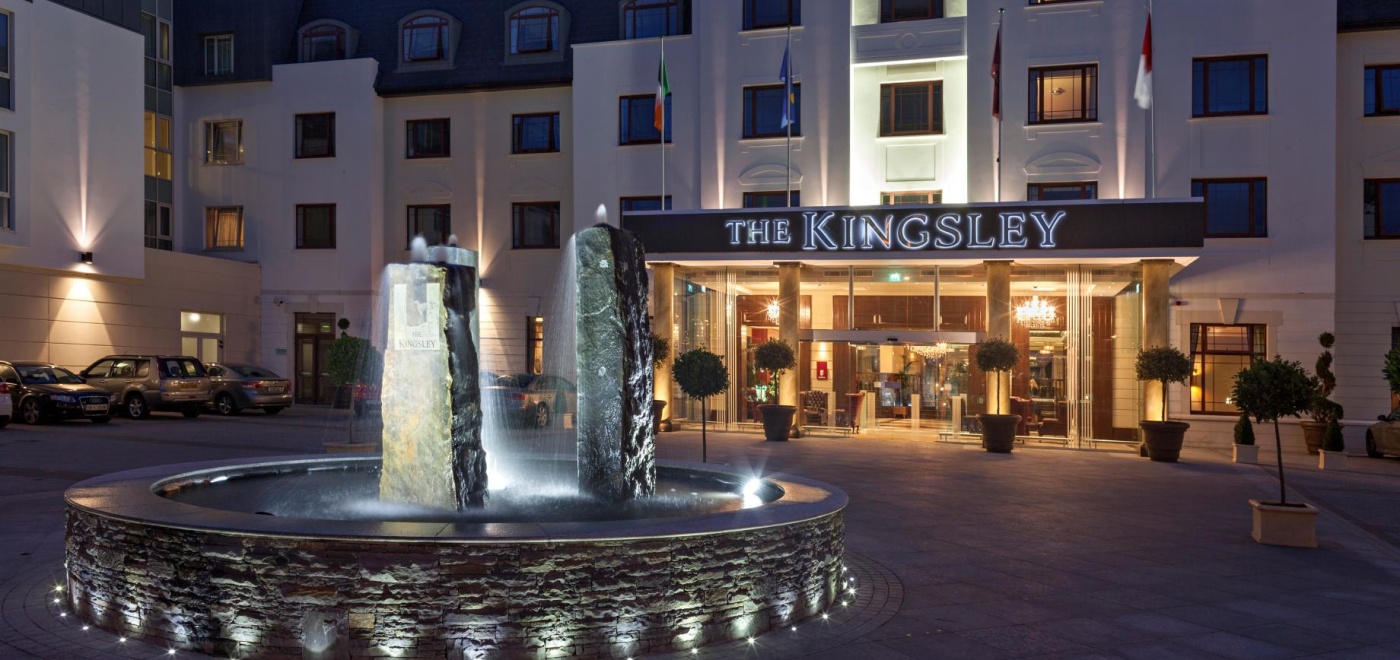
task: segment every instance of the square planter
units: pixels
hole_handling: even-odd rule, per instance
[[[1233,444],[1233,460],[1235,463],[1248,464],[1257,464],[1259,447],[1258,445],[1249,445]]]
[[[1279,545],[1297,547],[1316,548],[1316,525],[1317,509],[1310,505],[1284,506],[1251,499],[1250,503],[1253,513],[1253,527],[1252,536],[1255,541],[1262,544]]]
[[[1347,469],[1347,456],[1345,452],[1336,452],[1320,450],[1318,464],[1319,469],[1337,471],[1343,471]]]

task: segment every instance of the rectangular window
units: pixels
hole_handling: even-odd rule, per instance
[[[295,158],[305,158],[335,157],[335,113],[317,113],[315,114],[298,114],[295,118]]]
[[[788,129],[783,126],[784,96],[785,84],[743,87],[743,138],[785,137]],[[790,133],[795,137],[801,135],[800,126],[800,84],[794,84],[792,88],[793,92],[793,122]]]
[[[173,231],[172,208],[169,204],[147,201],[145,205],[145,216],[144,229],[145,247],[150,249],[173,250]]]
[[[12,168],[13,159],[11,147],[11,136],[7,133],[0,132],[0,229],[14,230],[15,226],[12,191],[13,191]]]
[[[1364,220],[1364,237],[1368,239],[1400,239],[1400,178],[1387,180],[1364,180],[1363,208]]]
[[[168,181],[172,180],[173,158],[171,140],[171,119],[149,111],[144,113],[145,167],[145,175]]]
[[[1239,410],[1231,398],[1235,375],[1257,359],[1265,359],[1267,326],[1260,324],[1225,325],[1217,324],[1194,324],[1190,325],[1193,372],[1190,383],[1191,401],[1191,412],[1197,414],[1239,415]]]
[[[12,60],[11,45],[12,40],[10,27],[11,15],[0,11],[0,108],[13,109],[13,91],[11,77],[11,64]]]
[[[441,158],[450,156],[450,119],[444,118],[439,119],[411,120],[407,122],[407,158]]]
[[[1076,182],[1074,183],[1033,183],[1027,185],[1027,201],[1093,200],[1097,198],[1097,182]]]
[[[426,241],[428,245],[446,245],[451,234],[450,223],[450,205],[420,205],[408,207],[408,239],[410,243],[416,236],[422,236]]]
[[[899,192],[881,192],[881,205],[913,205],[936,204],[942,203],[942,191],[901,191]]]
[[[206,219],[206,231],[205,250],[242,250],[244,246],[244,224],[242,207],[210,207],[205,209]]]
[[[1205,236],[1209,238],[1232,237],[1267,237],[1267,187],[1265,178],[1246,179],[1192,180],[1191,196],[1204,198],[1205,207]]]
[[[624,197],[620,199],[620,207],[623,212],[634,211],[647,211],[668,210],[672,210],[672,199],[670,195],[666,195],[664,202],[664,210],[662,207],[662,199],[658,196]]]
[[[744,7],[743,29],[747,30],[800,25],[800,10],[801,0],[745,0]]]
[[[662,135],[655,129],[655,94],[644,95],[624,96],[619,99],[619,145],[650,144],[658,144]],[[672,143],[672,125],[671,96],[667,95],[664,102],[665,124],[665,143]]]
[[[924,82],[887,84],[881,85],[880,136],[887,136],[943,133],[943,93],[941,80]]]
[[[1266,54],[1213,58],[1197,58],[1193,60],[1193,117],[1201,117],[1258,114],[1267,114],[1268,80]]]
[[[1375,116],[1400,114],[1400,63],[1389,65],[1375,65],[1365,67],[1364,94],[1364,115]]]
[[[551,249],[558,248],[560,244],[560,202],[532,202],[530,203],[516,203],[512,205],[513,221],[513,249]]]
[[[766,191],[762,192],[744,192],[742,202],[744,208],[780,208],[789,207],[787,193],[780,191]],[[791,207],[800,207],[800,192],[794,189],[791,193]]]
[[[224,75],[231,75],[234,71],[233,55],[234,51],[234,35],[230,34],[204,36],[204,74],[213,76]]]
[[[885,23],[940,18],[944,18],[944,0],[881,0],[880,7],[881,15],[880,22]]]
[[[682,0],[634,0],[623,5],[622,27],[624,40],[645,39],[683,34],[687,32],[686,18]]]
[[[560,116],[558,112],[517,115],[513,115],[512,154],[556,152],[560,151]]]
[[[332,204],[296,205],[296,249],[332,249],[336,247],[335,224],[336,206]]]
[[[242,164],[243,160],[243,152],[241,138],[242,120],[225,120],[206,122],[205,140],[206,144],[205,163],[225,165]]]
[[[544,338],[544,318],[537,316],[526,316],[526,321],[527,373],[538,374],[543,374]]]
[[[1034,68],[1029,70],[1029,123],[1036,124],[1048,123],[1097,121],[1097,65],[1087,65]]]

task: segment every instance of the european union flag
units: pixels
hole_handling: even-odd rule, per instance
[[[790,44],[786,46],[779,76],[785,87],[784,89],[783,106],[782,110],[783,114],[780,124],[781,127],[786,128],[796,123],[794,112],[794,106],[796,101],[793,86],[790,64]]]

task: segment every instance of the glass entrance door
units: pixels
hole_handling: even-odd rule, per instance
[[[335,314],[302,314],[295,315],[295,349],[296,381],[294,390],[296,403],[315,404],[329,404],[333,402],[334,388],[329,377],[329,349],[335,338],[334,332]]]

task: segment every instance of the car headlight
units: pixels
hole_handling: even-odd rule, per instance
[[[53,395],[51,397],[53,401],[65,403],[76,403],[75,397],[68,395],[59,394]]]

